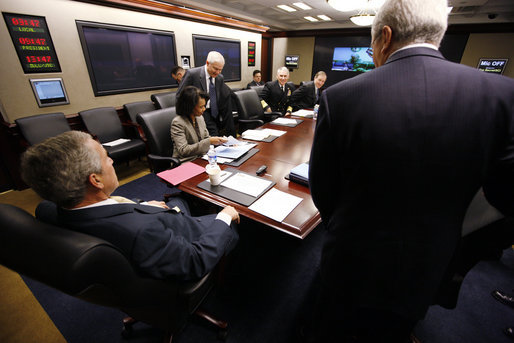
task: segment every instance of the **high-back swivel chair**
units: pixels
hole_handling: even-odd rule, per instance
[[[16,119],[15,121],[19,128],[23,136],[29,145],[35,145],[48,138],[56,136],[60,134],[72,130],[65,116],[61,111],[56,113],[43,114],[27,117]]]
[[[149,153],[147,157],[150,165],[150,169],[155,173],[178,166],[181,162],[177,159],[172,157],[173,153],[173,141],[171,137],[171,122],[176,115],[175,106],[138,114],[137,117],[137,122],[143,129]]]
[[[97,138],[107,151],[109,155],[115,162],[123,160],[127,161],[133,157],[138,157],[145,153],[145,144],[139,137],[135,138],[129,138],[126,134],[121,121],[116,111],[113,107],[101,107],[78,112],[87,130]],[[129,139],[129,141],[113,146],[104,145],[120,138]]]
[[[176,92],[166,92],[164,93],[159,93],[153,94],[151,95],[151,99],[155,104],[156,109],[161,109],[171,107],[175,107],[176,103]]]
[[[248,129],[252,129],[262,125],[266,122],[270,121],[282,115],[280,112],[265,113],[263,109],[257,92],[251,89],[234,92],[239,116],[238,115],[239,130],[241,133]]]
[[[6,204],[0,204],[0,263],[10,269],[70,295],[92,303],[119,309],[132,317],[124,321],[129,331],[134,318],[164,330],[170,335],[170,343],[172,335],[180,330],[186,322],[190,314],[196,313],[224,330],[228,325],[224,322],[215,320],[197,309],[208,293],[214,282],[212,273],[197,281],[183,282],[155,279],[140,275],[121,251],[111,244],[101,239],[46,223],[36,219],[22,209]],[[44,219],[53,221],[51,215]],[[222,338],[227,331],[221,331]]]

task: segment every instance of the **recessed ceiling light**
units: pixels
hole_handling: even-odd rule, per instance
[[[279,6],[279,8],[288,12],[292,12],[296,11],[296,9],[287,5],[277,5],[278,8]]]
[[[306,16],[303,18],[311,22],[318,22],[319,20],[311,16]]]
[[[308,5],[302,2],[296,2],[294,3],[293,4],[293,5],[303,10],[309,10],[313,8]]]
[[[326,15],[318,15],[317,17],[325,21],[330,21],[333,19],[331,18]]]
[[[453,8],[454,7],[451,6],[447,7],[447,13],[450,14]]]

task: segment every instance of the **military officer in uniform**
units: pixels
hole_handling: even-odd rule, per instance
[[[277,70],[277,80],[268,82],[265,84],[260,96],[261,98],[261,104],[266,112],[280,112],[284,115],[291,114],[292,110],[291,97],[295,87],[287,83],[289,79],[289,72],[286,67],[282,67]]]

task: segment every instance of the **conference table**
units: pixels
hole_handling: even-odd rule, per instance
[[[321,221],[319,212],[313,203],[308,187],[288,180],[285,178],[294,167],[309,160],[316,122],[314,119],[293,117],[291,118],[304,120],[295,127],[281,126],[267,123],[259,128],[268,128],[287,132],[268,143],[256,141],[258,152],[238,167],[220,165],[221,169],[232,168],[256,176],[256,170],[263,165],[267,165],[267,171],[259,176],[275,182],[274,188],[278,190],[301,198],[302,200],[283,221],[279,222],[251,210],[247,207],[198,187],[198,184],[207,179],[207,173],[202,173],[181,183],[178,188],[191,195],[222,207],[230,205],[237,209],[240,215],[301,239],[305,238]],[[192,162],[204,167],[208,162],[200,158]]]

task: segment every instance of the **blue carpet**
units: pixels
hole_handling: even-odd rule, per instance
[[[317,275],[323,232],[322,228],[317,228],[303,241],[264,226],[243,219],[240,228],[240,241],[237,247],[231,254],[223,287],[213,290],[202,307],[217,317],[229,321],[229,334],[226,343],[297,343],[296,335],[302,319],[307,316],[317,289]],[[455,343],[512,342],[502,332],[505,327],[514,325],[514,310],[496,301],[490,294],[495,288],[510,292],[514,289],[514,250],[506,249],[500,261],[482,261],[469,272],[464,281],[456,310],[447,310],[437,306],[432,306],[424,320],[417,325],[415,332],[423,343]],[[163,333],[144,324],[136,324],[133,338],[127,341],[121,337],[122,319],[125,315],[120,311],[90,304],[61,293],[28,278],[23,277],[27,284],[69,343],[112,342],[148,343],[161,342]],[[116,195],[147,200],[162,200],[162,195],[178,190],[169,188],[152,173],[116,189]],[[176,343],[218,343],[215,330],[200,319],[192,319],[182,333],[173,338]]]

